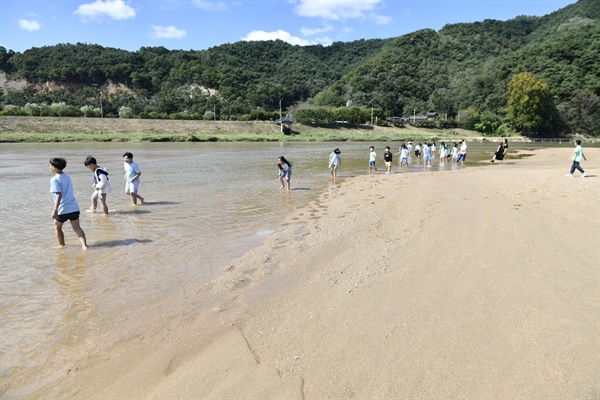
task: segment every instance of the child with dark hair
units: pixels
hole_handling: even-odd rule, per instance
[[[278,159],[278,168],[279,172],[278,174],[281,185],[280,189],[285,189],[287,184],[287,190],[290,190],[290,183],[292,171],[292,163],[286,160],[284,156],[280,156]]]
[[[95,158],[89,155],[84,162],[84,165],[93,172],[93,179],[94,183],[93,186],[94,191],[91,197],[92,202],[91,207],[91,212],[96,212],[98,200],[100,200],[104,214],[108,216],[109,212],[106,202],[107,194],[111,192],[111,186],[108,177],[108,173],[104,167],[98,166]]]
[[[337,147],[329,156],[329,167],[331,176],[334,180],[337,176],[337,170],[338,168],[341,163],[341,155],[340,157],[341,151]]]
[[[581,168],[580,163],[582,159],[587,161],[582,149],[581,145],[582,141],[578,139],[575,143],[576,146],[571,156],[571,160],[573,161],[570,171],[566,176],[569,177],[573,177],[573,174],[576,169],[582,173],[581,177],[583,178],[587,176],[587,172],[586,172]]]
[[[386,146],[384,150],[384,160],[386,167],[386,174],[387,174],[391,173],[393,157],[393,155],[389,146]]]
[[[373,171],[371,170],[377,171],[376,162],[376,153],[374,147],[375,146],[370,146],[369,151],[369,172]]]
[[[71,177],[62,171],[68,166],[66,160],[62,158],[52,158],[49,162],[49,169],[54,175],[50,181],[50,191],[54,199],[54,206],[51,217],[54,221],[55,232],[60,248],[65,247],[64,234],[62,230],[63,224],[69,220],[73,230],[77,235],[84,251],[88,248],[85,234],[79,224],[80,208],[74,195]]]
[[[143,205],[144,202],[144,198],[138,194],[138,191],[140,179],[139,179],[142,173],[140,168],[138,164],[133,160],[133,156],[131,152],[127,152],[123,154],[125,174],[126,185],[125,189],[125,193],[132,198],[133,205],[137,205],[138,198]]]

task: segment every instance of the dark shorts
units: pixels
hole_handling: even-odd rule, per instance
[[[80,212],[78,211],[76,212],[75,212],[59,215],[56,218],[57,221],[63,223],[69,220],[78,220],[80,216]]]

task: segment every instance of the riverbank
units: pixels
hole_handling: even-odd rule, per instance
[[[435,138],[440,140],[479,136],[477,132],[458,129],[453,129],[454,134],[440,130],[422,129],[411,127],[386,127],[366,125],[356,126],[340,125],[334,128],[328,128],[298,124],[294,124],[294,135],[285,135],[280,132],[280,126],[274,122],[252,121],[224,121],[166,120],[78,118],[30,117],[0,117],[0,142],[58,142],[81,141],[112,142],[144,141],[157,142],[185,142],[248,141],[253,142],[276,141],[378,141],[411,139],[415,140]]]
[[[262,245],[222,267],[221,273],[195,295],[208,297],[201,310],[181,310],[180,318],[169,318],[159,336],[137,336],[89,358],[89,362],[71,370],[51,395],[63,398],[317,398],[531,398],[595,398],[599,396],[600,358],[597,335],[600,328],[599,313],[600,212],[597,203],[600,149],[586,149],[588,178],[567,178],[571,149],[557,148],[536,151],[534,156],[484,168],[468,167],[460,171],[360,176],[333,186],[313,204],[290,215]]]

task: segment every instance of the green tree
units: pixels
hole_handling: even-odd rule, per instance
[[[509,83],[508,88],[508,111],[507,118],[511,126],[515,129],[525,133],[529,131],[538,131],[542,133],[552,133],[557,131],[559,127],[558,113],[547,85],[543,79],[537,79],[531,73],[525,72],[514,76]]]

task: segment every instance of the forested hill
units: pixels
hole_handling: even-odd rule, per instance
[[[103,116],[166,118],[254,119],[278,116],[279,107],[295,109],[309,107],[328,110],[345,107],[351,100],[354,109],[374,109],[378,117],[403,116],[436,112],[448,127],[453,123],[472,126],[485,133],[498,134],[510,130],[600,134],[600,0],[581,0],[545,17],[520,17],[507,21],[487,20],[475,23],[446,25],[441,31],[422,30],[396,38],[337,42],[330,46],[293,46],[281,41],[232,43],[198,51],[168,50],[162,47],[145,47],[132,52],[90,44],[60,44],[16,53],[0,47],[0,69],[12,80],[26,79],[27,85],[18,90],[4,89],[0,101],[5,113],[32,115],[50,113],[43,105],[64,103],[63,112],[94,116],[98,114],[98,99],[102,100]],[[327,112],[324,117],[309,116],[313,123],[330,123]],[[534,99],[525,109],[519,108],[523,98]]]

